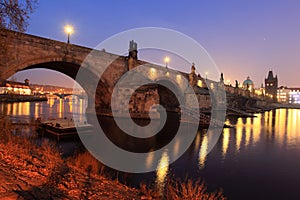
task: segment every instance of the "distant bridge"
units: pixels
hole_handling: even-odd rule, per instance
[[[81,94],[67,93],[53,93],[52,95],[58,96],[58,97],[62,99],[68,96],[72,96],[70,95],[75,96],[76,96],[81,99],[83,99],[87,97],[86,95]]]

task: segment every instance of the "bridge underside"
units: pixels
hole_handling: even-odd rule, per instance
[[[76,76],[78,71],[80,67],[78,64],[71,63],[65,62],[45,62],[47,63],[42,63],[34,65],[29,66],[21,70],[21,71],[30,69],[34,69],[38,68],[47,69],[53,70],[59,72],[68,76],[74,80],[76,79]],[[73,70],[70,70],[71,69]]]

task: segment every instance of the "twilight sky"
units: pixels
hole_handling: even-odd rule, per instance
[[[182,32],[200,43],[208,52],[218,67],[220,71],[224,73],[225,80],[229,79],[233,85],[236,79],[242,82],[248,75],[253,80],[256,86],[260,85],[271,68],[279,79],[279,85],[300,86],[300,82],[298,78],[300,74],[300,11],[300,1],[294,0],[271,0],[259,0],[247,1],[233,0],[219,1],[215,0],[187,1],[155,0],[149,1],[127,0],[95,1],[89,0],[85,1],[73,0],[52,0],[50,1],[40,1],[36,10],[31,16],[27,33],[61,41],[66,41],[66,36],[63,30],[64,24],[72,24],[75,28],[75,33],[71,37],[71,43],[90,47],[94,47],[109,37],[120,32],[139,27],[160,27],[172,29]],[[17,73],[16,78],[21,81],[28,77],[34,83],[54,84],[72,86],[71,80],[45,70],[29,70]],[[178,68],[171,58],[170,67],[189,72],[190,66]],[[157,64],[157,58],[154,59]]]

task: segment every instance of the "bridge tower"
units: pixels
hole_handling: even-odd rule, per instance
[[[271,69],[268,74],[268,76],[265,80],[265,92],[266,100],[270,101],[271,102],[277,102],[277,96],[278,80],[278,79],[276,74],[275,78]]]

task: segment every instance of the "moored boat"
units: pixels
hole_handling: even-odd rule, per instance
[[[47,134],[53,135],[59,139],[62,137],[72,136],[76,136],[78,135],[78,131],[80,131],[80,133],[91,133],[93,129],[93,126],[85,121],[81,122],[75,122],[74,120],[65,118],[61,118],[57,119],[51,119],[43,121],[38,122],[38,132],[42,134],[42,135]]]

